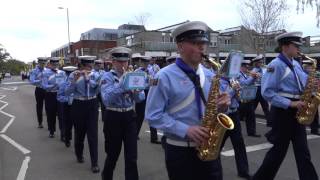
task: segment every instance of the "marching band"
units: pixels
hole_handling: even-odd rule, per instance
[[[306,59],[299,59],[302,42],[302,33],[298,32],[284,33],[276,37],[279,47],[277,48],[279,55],[266,66],[262,66],[264,58],[261,54],[251,60],[233,58],[234,63],[241,63],[235,76],[231,76],[232,65],[228,59],[221,65],[219,61],[212,58],[204,58],[209,42],[207,33],[208,27],[205,23],[198,21],[192,21],[179,26],[172,33],[176,43],[179,55],[166,58],[166,67],[160,68],[153,57],[142,56],[137,64],[130,64],[132,51],[128,48],[122,47],[113,48],[108,52],[112,60],[112,68],[104,68],[104,61],[98,59],[94,56],[79,56],[76,64],[72,64],[68,59],[64,59],[64,66],[59,68],[59,62],[62,58],[53,57],[49,58],[39,57],[38,64],[30,74],[30,83],[35,86],[35,94],[38,128],[43,128],[43,118],[42,111],[44,103],[47,116],[47,121],[50,138],[54,138],[56,133],[56,117],[59,122],[60,138],[67,148],[71,146],[72,135],[74,141],[75,155],[78,163],[84,163],[83,151],[85,135],[88,140],[91,162],[91,171],[98,174],[100,170],[98,163],[98,119],[100,106],[103,123],[104,145],[106,156],[102,174],[102,180],[112,180],[114,170],[124,144],[125,174],[125,180],[139,180],[137,156],[139,135],[141,127],[144,121],[148,122],[151,134],[150,139],[151,143],[162,144],[164,149],[166,169],[170,180],[223,180],[221,157],[204,161],[199,158],[199,147],[208,143],[208,139],[221,138],[222,142],[221,147],[210,146],[221,151],[228,136],[234,148],[238,176],[245,179],[256,180],[271,180],[275,178],[288,149],[290,142],[292,143],[300,180],[318,180],[318,175],[312,163],[306,137],[306,127],[297,121],[296,113],[299,109],[306,108],[307,104],[301,97],[306,89],[307,80],[312,76],[310,67],[313,63]],[[266,118],[266,123],[270,130],[266,135],[267,140],[274,145],[266,154],[260,167],[254,174],[250,174],[245,144],[241,129],[241,121],[245,121],[247,135],[256,138],[262,138],[256,128],[255,110],[260,103]],[[218,113],[223,113],[231,118],[234,128],[229,130],[221,137],[216,137],[216,132],[202,122],[211,102],[207,102],[212,90],[213,78],[219,76],[219,89],[213,102]],[[312,120],[311,129],[312,134],[319,135],[318,110]],[[229,74],[220,74],[222,68],[230,68]],[[318,83],[312,90],[314,96],[319,92]],[[163,131],[163,138],[159,141],[157,131]],[[212,123],[219,119],[211,119]]]

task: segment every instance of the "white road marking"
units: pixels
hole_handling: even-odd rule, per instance
[[[10,119],[9,121],[0,132],[1,133],[5,133],[10,126],[13,122],[15,118],[16,117],[6,112],[2,111],[7,105],[8,107],[8,103],[4,101],[0,100],[0,102],[4,103],[4,104],[0,109],[0,113],[1,113],[11,118]],[[3,95],[0,95],[0,99],[2,99],[7,96]]]
[[[162,136],[163,136],[163,133],[161,132],[157,132],[157,135]],[[149,133],[151,132],[148,130],[144,132]]]
[[[19,150],[24,154],[29,154],[31,151],[27,149],[21,145],[16,142],[12,139],[6,135],[4,134],[0,134],[0,136],[8,142]]]
[[[3,111],[2,111],[5,107],[9,105],[9,103],[4,101],[0,100],[0,102],[4,103],[4,105],[0,107],[0,113],[1,113],[11,118],[9,121],[1,131],[0,134],[1,137],[12,145],[19,150],[25,155],[31,153],[31,151],[22,146],[6,135],[4,134],[13,122],[15,118],[15,116]],[[26,156],[23,162],[18,175],[17,178],[17,180],[24,180],[25,178],[26,172],[28,168],[28,165],[31,159],[30,156]],[[3,95],[0,95],[0,99],[2,99],[7,96]]]
[[[26,81],[27,82],[20,81],[16,81],[18,82],[4,82],[1,84],[6,85],[20,84],[30,84],[30,83]]]
[[[26,156],[21,166],[19,173],[17,177],[17,180],[24,180],[25,178],[26,173],[28,168],[28,165],[31,159],[29,156]]]
[[[271,148],[273,145],[269,143],[264,143],[260,144],[249,146],[246,147],[246,152],[249,153],[247,152],[252,152],[262,150]],[[232,156],[234,156],[234,151],[233,149],[231,150],[221,152],[221,155],[229,157]],[[317,139],[320,138],[320,136],[314,135],[308,135],[307,138],[309,140],[313,139]]]
[[[17,90],[17,87],[15,86],[13,87],[0,87],[0,89],[6,90],[15,91]]]

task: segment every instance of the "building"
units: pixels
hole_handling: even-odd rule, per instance
[[[124,36],[145,30],[145,27],[140,25],[123,24],[116,29],[94,28],[81,34],[80,41],[70,43],[70,51],[69,53],[69,45],[66,44],[56,49],[51,52],[51,56],[60,57],[67,57],[71,58],[71,61],[74,61],[76,57],[86,55],[93,55],[99,58],[103,58],[105,49],[113,48],[117,46],[117,42],[116,40]]]

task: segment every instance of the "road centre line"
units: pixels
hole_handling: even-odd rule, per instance
[[[263,144],[259,144],[250,146],[246,146],[246,152],[249,153],[247,152],[252,152],[262,150],[271,148],[273,145],[269,143],[261,143]],[[232,149],[230,150],[221,152],[221,155],[229,157],[232,156],[234,156],[234,150]],[[316,139],[320,138],[320,136],[316,135],[308,135],[307,138],[307,140]]]
[[[29,156],[26,156],[25,159],[24,159],[20,169],[19,173],[17,177],[17,180],[24,180],[25,178],[26,173],[28,168],[28,165],[31,159]]]
[[[29,154],[31,151],[27,149],[21,145],[16,142],[8,136],[4,134],[0,134],[1,137],[15,147],[19,150],[24,154]]]

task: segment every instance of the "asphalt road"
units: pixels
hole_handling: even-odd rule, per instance
[[[96,180],[101,179],[99,174],[93,174],[90,170],[90,160],[87,143],[84,150],[85,164],[77,164],[73,146],[67,149],[59,139],[59,132],[54,139],[48,138],[48,133],[45,122],[45,128],[39,130],[37,127],[34,92],[34,87],[25,83],[20,82],[19,77],[14,77],[11,79],[5,79],[0,86],[0,180],[62,180]],[[164,162],[164,154],[160,145],[150,144],[150,137],[148,132],[148,125],[144,122],[138,143],[138,161],[139,175],[141,180],[168,180]],[[242,121],[242,130],[245,141],[251,174],[255,172],[261,163],[270,145],[266,141],[265,137],[257,138],[253,138],[246,135],[245,127]],[[222,160],[225,180],[238,180],[235,162],[230,141],[228,140],[222,152]],[[297,180],[298,176],[292,146],[290,146],[286,157],[277,175],[276,180]],[[319,136],[309,136],[309,146],[311,151],[312,159],[317,171],[320,172]],[[106,156],[104,152],[104,141],[102,129],[102,122],[99,118],[99,164],[101,169],[103,168],[104,160]],[[122,152],[117,164],[114,175],[115,180],[124,180],[124,160]],[[265,126],[265,120],[257,118],[257,132],[262,135],[270,129]],[[257,109],[256,114],[262,114],[260,109]],[[46,116],[43,121],[46,122]]]

